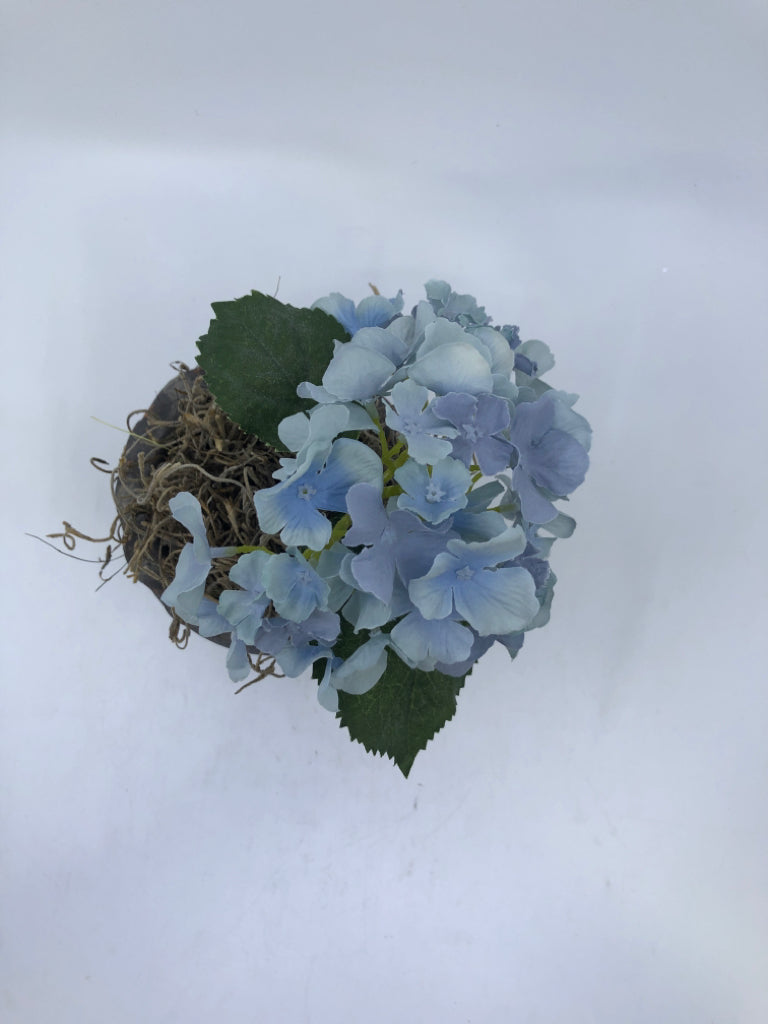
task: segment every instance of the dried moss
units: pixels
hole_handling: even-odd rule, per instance
[[[147,586],[158,597],[173,580],[179,555],[190,533],[171,516],[167,502],[180,491],[189,491],[199,499],[211,546],[261,545],[277,552],[285,550],[277,537],[261,532],[253,502],[255,492],[274,483],[272,474],[279,464],[279,453],[256,438],[245,433],[217,407],[198,368],[191,370],[182,363],[174,365],[179,374],[165,386],[148,409],[130,413],[127,422],[131,436],[114,470],[106,469],[102,459],[91,460],[95,468],[109,473],[117,514],[106,538],[91,538],[64,521],[64,532],[47,536],[58,539],[70,553],[79,539],[109,545],[100,561],[102,580],[120,548],[125,559],[124,573]],[[215,559],[205,592],[213,600],[233,585],[227,575],[236,558]],[[191,628],[168,609],[172,619],[169,634],[176,646],[186,646]],[[273,658],[253,651],[253,666],[259,678],[276,673]],[[227,644],[225,638],[215,638],[216,642]]]

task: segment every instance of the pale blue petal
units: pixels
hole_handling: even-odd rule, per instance
[[[463,391],[474,394],[490,393],[494,385],[489,365],[485,358],[467,341],[453,344],[446,344],[418,358],[408,371],[411,379],[442,395],[452,391]]]
[[[320,508],[330,511],[347,512],[347,495],[353,485],[359,483],[368,483],[381,490],[383,474],[383,467],[379,456],[371,449],[361,442],[347,438],[340,438],[334,444],[323,471],[316,479],[317,494],[313,498],[314,503]]]
[[[356,334],[352,343],[356,348],[360,348],[384,357],[392,363],[394,368],[400,365],[408,355],[408,347],[398,331],[386,330],[379,327],[364,327]]]
[[[194,537],[206,537],[206,531],[202,515],[202,510],[199,500],[189,492],[180,492],[171,498],[169,502],[169,508],[174,518],[188,529]]]
[[[535,365],[535,372],[529,376],[539,377],[554,367],[555,361],[550,349],[546,344],[539,340],[533,339],[522,343],[516,351],[525,356]]]
[[[302,546],[314,551],[321,551],[331,538],[332,528],[330,521],[309,503],[305,502],[301,504],[297,503],[293,506],[280,535],[284,544],[294,546]]]
[[[426,619],[443,619],[453,612],[453,592],[451,587],[456,571],[462,568],[462,561],[446,551],[436,556],[432,567],[427,575],[411,581],[408,587],[408,593],[414,604]]]
[[[211,568],[211,563],[209,557],[201,560],[197,557],[194,545],[189,543],[184,545],[178,559],[174,579],[161,596],[162,601],[171,607],[175,606],[181,594],[204,586]]]
[[[403,308],[402,290],[394,299],[388,299],[380,295],[372,295],[366,297],[358,303],[356,310],[356,317],[359,331],[368,327],[384,325]]]
[[[484,307],[479,307],[473,296],[456,294],[446,282],[438,280],[429,280],[425,286],[426,294],[435,312],[440,316],[450,320],[461,319],[474,324],[486,324],[490,318],[486,315]]]
[[[306,546],[314,550],[321,550],[330,539],[332,527],[330,523],[315,506],[307,495],[307,489],[316,484],[318,477],[316,473],[306,473],[269,488],[258,491],[253,497],[261,529],[270,534],[280,533],[283,543],[289,545]]]
[[[245,643],[241,640],[233,636],[232,642],[226,660],[226,665],[230,679],[234,682],[240,682],[247,678],[250,673],[250,665]]]
[[[278,436],[288,452],[298,452],[305,444],[309,435],[309,418],[306,413],[300,412],[282,419],[278,426]]]
[[[253,644],[256,632],[261,626],[264,613],[269,603],[269,599],[265,597],[256,597],[252,594],[245,591],[224,590],[219,597],[218,608],[221,616],[230,623],[230,629],[234,629],[236,636],[247,644]]]
[[[589,457],[581,444],[568,434],[560,430],[552,429],[537,441],[535,449],[535,459],[531,457],[527,458],[525,464],[529,474],[536,484],[545,488],[554,494],[564,496],[570,493],[583,482],[589,463]]]
[[[355,632],[364,629],[375,629],[384,625],[392,618],[392,609],[390,604],[380,600],[372,594],[354,590],[340,611],[341,615],[352,625]]]
[[[513,472],[513,486],[520,499],[522,515],[524,519],[531,523],[544,524],[554,519],[558,514],[555,506],[539,492],[531,480],[528,473],[519,465]]]
[[[462,540],[469,542],[486,541],[504,532],[508,524],[502,515],[493,509],[489,509],[485,511],[475,511],[468,507],[454,514],[452,526],[459,533]]]
[[[395,562],[391,547],[383,550],[384,545],[376,545],[367,548],[352,559],[351,564],[351,570],[355,580],[360,589],[374,595],[382,602],[388,604],[391,599],[395,576]]]
[[[323,550],[317,563],[317,572],[329,586],[329,593],[327,601],[328,607],[333,612],[338,611],[350,595],[354,587],[343,580],[340,575],[342,562],[349,553],[346,547],[339,543],[335,543],[331,548]]]
[[[320,404],[337,403],[338,397],[321,386],[306,381],[300,383],[297,387],[296,392],[299,397],[312,400]]]
[[[422,465],[433,465],[442,459],[451,455],[453,448],[452,442],[432,435],[422,434],[412,436],[407,442],[408,452],[412,459]],[[454,432],[447,427],[442,433]]]
[[[502,568],[494,570],[477,570],[471,578],[462,581],[453,589],[457,612],[482,636],[508,633],[525,628],[540,609],[532,576],[523,568]]]
[[[204,584],[200,584],[198,587],[180,594],[175,602],[174,609],[177,615],[185,622],[190,625],[194,626],[198,626],[198,614],[201,604],[204,599]]]
[[[325,607],[330,590],[329,586],[300,554],[281,553],[271,556],[265,572],[266,591],[279,615],[294,622],[303,622],[317,609],[321,609]]]
[[[415,667],[429,671],[433,669],[437,662],[452,663],[462,662],[468,657],[474,640],[473,633],[468,628],[449,618],[438,620],[428,620],[415,610],[403,618],[392,630],[390,635],[392,643],[397,652],[405,655],[405,659]]]
[[[469,327],[469,332],[478,342],[482,344],[487,354],[493,373],[508,376],[514,371],[515,359],[515,353],[510,347],[508,342],[498,330],[487,326]]]
[[[461,345],[465,344],[478,351],[477,347],[462,326],[442,318],[438,318],[425,327],[424,339],[419,347],[417,355],[421,357],[439,348],[454,344]],[[464,389],[456,388],[457,392]]]
[[[198,620],[198,631],[201,636],[208,638],[231,632],[232,626],[219,612],[216,602],[205,597],[199,605],[197,614]]]
[[[354,695],[360,695],[370,690],[379,680],[386,668],[388,637],[384,634],[376,634],[360,647],[337,669],[332,672],[332,682],[335,688]]]
[[[265,589],[264,576],[270,560],[273,556],[263,550],[242,554],[229,573],[229,578],[244,589],[255,595],[263,594]]]
[[[338,699],[338,692],[332,685],[331,679],[332,675],[332,669],[335,662],[340,664],[340,659],[334,659],[328,657],[323,677],[319,685],[317,694],[318,700],[322,707],[334,713],[338,711],[339,704]]]
[[[476,637],[471,651],[468,657],[465,661],[451,664],[439,663],[435,666],[436,670],[447,675],[457,678],[465,676],[473,667],[482,655],[492,646],[494,642],[493,638],[487,637]]]
[[[558,538],[569,538],[573,533],[576,526],[576,520],[564,513],[559,513],[556,518],[542,525],[541,527]]]
[[[310,308],[319,308],[337,320],[351,336],[357,328],[357,320],[354,302],[340,293],[335,292],[314,302]]]
[[[389,524],[382,501],[381,488],[366,482],[352,485],[347,494],[347,508],[352,520],[352,525],[345,535],[344,543],[351,548],[361,544],[373,544],[379,539]]]
[[[330,648],[338,636],[340,625],[339,617],[327,611],[315,611],[305,622],[297,623],[277,617],[266,619],[256,639],[256,646],[262,651],[273,656],[281,669],[288,675],[293,677],[302,674],[314,661],[328,656],[331,652]]]
[[[192,535],[197,557],[200,561],[211,558],[200,502],[191,492],[180,492],[170,499],[169,508],[174,518],[188,529]]]
[[[471,484],[471,475],[465,466],[455,459],[446,458],[435,464],[430,475],[425,467],[409,460],[395,472],[395,480],[405,491],[397,499],[398,507],[411,510],[428,522],[436,525],[444,521],[454,512],[467,506],[467,492]]]
[[[448,550],[462,561],[462,564],[475,568],[482,568],[491,567],[513,559],[524,552],[527,542],[525,533],[521,526],[508,525],[504,531],[485,541],[468,543],[459,539],[449,540],[447,544]]]
[[[590,425],[586,419],[571,408],[572,404],[577,400],[578,396],[558,391],[548,393],[547,400],[552,402],[554,410],[553,426],[567,433],[582,445],[586,451],[590,451],[592,430]]]
[[[366,401],[380,393],[385,382],[389,380],[396,368],[393,362],[381,353],[349,343],[341,348],[334,356],[323,376],[323,387],[342,401]]]

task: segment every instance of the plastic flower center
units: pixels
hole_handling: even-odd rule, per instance
[[[464,433],[467,439],[471,442],[475,442],[480,436],[480,432],[474,423],[470,422],[462,425],[461,429]]]
[[[316,493],[316,488],[315,488],[308,484],[301,484],[297,489],[297,496],[305,501],[309,501],[312,496]]]
[[[475,572],[470,566],[465,566],[460,569],[456,571],[455,575],[457,579],[462,580],[466,580],[470,579],[474,576]]]
[[[437,503],[442,501],[445,497],[445,493],[434,481],[430,481],[427,487],[425,495],[426,501],[432,503]]]

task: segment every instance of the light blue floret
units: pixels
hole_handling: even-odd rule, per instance
[[[303,622],[316,610],[327,609],[327,603],[330,592],[329,584],[319,576],[315,570],[295,548],[288,552],[269,556],[269,561],[265,574],[266,590],[278,614],[294,622]]]
[[[539,610],[533,578],[527,570],[520,568],[497,568],[503,562],[510,561],[523,551],[526,542],[524,532],[518,527],[511,527],[502,534],[485,542],[467,543],[458,539],[448,541],[447,550],[437,556],[431,569],[425,576],[410,582],[409,595],[425,619],[444,619],[456,613],[482,636],[507,633],[524,628]]]
[[[325,610],[316,610],[302,622],[298,623],[279,617],[266,619],[257,637],[257,645],[262,652],[272,655],[283,672],[292,678],[301,675],[314,661],[331,656],[333,645],[339,634],[340,624],[338,614]]]
[[[430,472],[427,467],[409,460],[395,472],[395,479],[405,492],[397,498],[397,507],[414,512],[427,522],[437,525],[468,504],[467,494],[472,480],[469,470],[458,459],[444,458],[434,464]]]
[[[318,308],[333,316],[352,337],[362,328],[385,325],[403,309],[402,289],[394,298],[388,299],[380,295],[368,296],[355,306],[353,301],[336,292],[315,301],[310,308]]]
[[[429,404],[430,390],[410,380],[395,383],[390,395],[390,403],[386,407],[386,421],[388,426],[402,435],[406,442],[409,456],[420,464],[433,464],[452,453],[451,439],[457,435],[457,430],[435,414],[433,407]]]
[[[230,579],[243,589],[223,591],[219,598],[218,608],[220,615],[230,623],[234,635],[248,645],[252,645],[270,600],[265,591],[265,580],[266,570],[272,556],[262,550],[241,555],[229,574]]]
[[[335,441],[327,458],[321,453],[305,467],[273,487],[258,491],[253,498],[261,529],[270,534],[279,533],[284,544],[320,550],[330,541],[332,526],[323,511],[347,512],[346,500],[349,489],[358,482],[367,482],[381,490],[383,469],[380,458],[368,447],[360,442],[347,438],[340,438]]]

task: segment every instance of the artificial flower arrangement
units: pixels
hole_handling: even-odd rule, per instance
[[[135,428],[112,479],[118,515],[109,537],[122,545],[130,574],[150,586],[172,614],[172,636],[182,647],[192,630],[227,647],[226,666],[231,681],[245,685],[274,673],[297,678],[311,670],[319,702],[370,751],[390,756],[407,776],[416,755],[455,712],[457,695],[478,659],[496,642],[515,658],[527,632],[548,622],[556,578],[548,563],[553,541],[571,535],[576,523],[555,506],[582,482],[588,465],[591,427],[573,408],[577,396],[553,389],[541,377],[555,362],[542,341],[521,342],[517,326],[494,326],[474,298],[433,279],[426,284],[426,298],[404,315],[402,292],[390,300],[376,291],[356,304],[336,292],[301,310],[259,293],[212,305],[216,316],[199,342],[198,369],[182,368]]]

